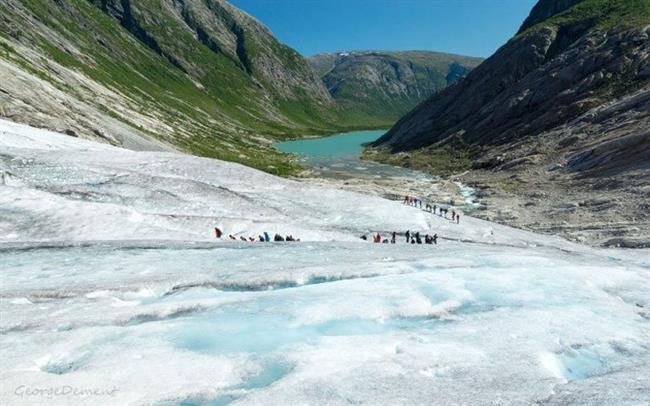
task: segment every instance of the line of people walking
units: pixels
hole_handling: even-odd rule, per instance
[[[420,232],[411,233],[408,229],[404,234],[407,243],[414,244],[437,244],[438,236],[437,234],[430,235],[425,233],[423,241]],[[372,238],[373,243],[394,244],[397,242],[397,233],[395,232],[390,233],[390,238],[384,238],[378,231]],[[363,234],[360,238],[365,241],[368,241],[368,236]]]
[[[429,212],[433,214],[437,214],[442,217],[446,218],[449,211],[449,209],[441,206],[439,207],[435,204],[432,205],[422,200],[412,196],[407,195],[404,199],[403,203],[423,210]],[[451,211],[451,218],[452,222],[459,224],[460,218],[460,214],[453,209]],[[424,202],[424,208],[422,207]]]
[[[300,238],[294,238],[291,234],[284,237],[277,233],[276,233],[272,239],[271,238],[269,233],[264,230],[263,234],[259,234],[257,238],[248,236],[248,238],[241,236],[238,238],[232,234],[228,234],[228,239],[233,240],[238,240],[248,242],[287,242],[301,242]],[[217,227],[214,228],[216,238],[221,239],[224,234],[222,230]]]

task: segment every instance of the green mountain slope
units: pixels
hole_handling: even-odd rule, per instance
[[[0,108],[0,117],[133,148],[173,148],[197,154],[231,160],[279,173],[291,171],[293,166],[267,145],[274,139],[371,125],[338,107],[303,58],[292,49],[278,42],[266,27],[253,18],[222,0],[5,0],[0,3]]]
[[[381,52],[377,51],[359,51],[321,54],[308,58],[309,62],[316,73],[321,76],[328,90],[334,99],[349,110],[362,113],[391,123],[434,93],[458,81],[483,60],[478,58],[426,51]]]

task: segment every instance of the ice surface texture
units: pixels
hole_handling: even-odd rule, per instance
[[[590,249],[563,241],[464,217],[460,226],[396,202],[284,180],[234,164],[177,154],[132,152],[0,121],[0,312],[0,403],[9,405],[58,404],[110,405],[335,404],[648,404],[650,400],[650,264],[648,251]],[[438,246],[377,245],[357,239],[362,232],[404,230],[439,233],[443,238]],[[298,235],[304,242],[264,244],[213,240],[213,226],[244,236],[266,232]],[[116,389],[111,396],[25,394],[24,386],[34,389],[62,387]]]

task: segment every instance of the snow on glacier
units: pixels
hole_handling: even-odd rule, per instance
[[[466,217],[458,225],[396,202],[285,180],[235,164],[171,153],[135,152],[81,140],[0,120],[0,381],[0,403],[13,405],[50,404],[134,405],[227,404],[531,404],[647,404],[650,400],[650,256],[648,250],[594,249]],[[374,244],[358,240],[361,233],[408,230],[440,234],[440,245]],[[300,236],[302,243],[250,243],[214,240],[215,225],[236,236],[256,236],[264,231]],[[49,396],[34,389],[62,387],[116,389],[110,394]]]

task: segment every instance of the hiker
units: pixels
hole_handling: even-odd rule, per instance
[[[437,234],[434,234],[434,236],[432,238],[433,243],[437,245],[437,241],[438,237]]]
[[[267,242],[271,241],[270,240],[270,237],[268,233],[269,232],[264,231],[263,233],[264,237],[264,241]]]
[[[240,236],[240,240],[245,241],[243,242],[247,242],[247,240],[244,236]]]
[[[255,238],[253,237],[249,237],[249,241],[251,242],[255,242]]]
[[[404,204],[408,204],[409,202],[409,196],[407,196],[409,195],[405,196],[403,203]]]
[[[397,243],[396,242],[396,232],[392,232],[391,237],[390,243],[393,244]]]
[[[234,235],[230,234],[229,237],[229,239],[234,240],[236,240],[236,237]]]
[[[222,237],[223,233],[218,227],[215,227],[214,229],[215,233],[215,237],[219,239]]]
[[[432,240],[430,236],[427,233],[425,236],[425,244],[432,244]]]
[[[433,214],[435,214],[437,209],[437,207],[434,203],[433,208]]]
[[[418,231],[415,235],[417,245],[418,244],[422,244],[422,240],[421,239],[420,234]]]
[[[406,234],[405,232],[406,239],[406,243],[409,243],[410,239],[410,230],[407,230]]]
[[[360,238],[365,241],[367,241],[367,236],[366,235],[362,235]]]
[[[456,214],[456,223],[459,224],[460,215],[458,214]]]
[[[452,210],[452,222],[456,221],[455,220],[456,214],[455,210]]]
[[[382,242],[382,244],[388,244],[389,242],[389,240],[388,239],[384,239]]]
[[[274,237],[274,241],[276,242],[280,242],[285,241],[283,237],[280,235],[276,233]]]
[[[420,200],[418,202],[420,210],[422,207],[422,200]]]
[[[411,244],[415,244],[415,239],[413,238],[411,238],[411,242],[410,240]]]
[[[259,242],[265,242],[265,240],[263,236],[261,235],[259,235],[258,238],[259,238]]]
[[[378,231],[373,240],[374,243],[380,243],[381,241],[381,236],[379,232]]]

